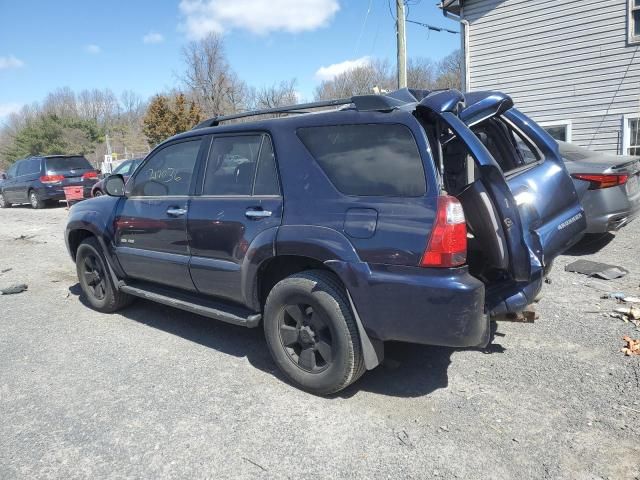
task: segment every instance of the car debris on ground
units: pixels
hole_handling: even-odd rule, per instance
[[[623,339],[626,343],[626,346],[621,349],[621,352],[628,356],[635,355],[640,355],[640,340],[636,339],[632,339],[632,338],[628,336],[624,336]]]
[[[604,299],[613,299],[618,301],[618,303],[629,303],[633,304],[640,303],[640,297],[631,296],[627,296],[624,292],[615,292],[613,293],[604,294],[599,298]]]
[[[622,277],[629,273],[629,271],[622,267],[608,264],[581,259],[571,263],[565,267],[565,271],[583,274],[590,277],[594,277],[606,280],[610,280]]]
[[[28,285],[26,284],[15,284],[10,286],[3,289],[0,289],[0,295],[6,295],[22,293],[28,289]]]

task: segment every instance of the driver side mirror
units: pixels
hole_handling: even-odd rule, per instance
[[[105,189],[106,193],[110,196],[117,197],[125,197],[125,184],[123,176],[119,174],[115,174],[108,177],[105,181]]]
[[[7,175],[4,173],[0,173],[0,180],[5,180],[7,179]]]

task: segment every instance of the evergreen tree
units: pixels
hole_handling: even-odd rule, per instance
[[[15,135],[12,142],[3,149],[2,155],[10,162],[29,155],[78,154],[85,155],[95,151],[97,144],[104,141],[104,134],[95,121],[76,118],[62,117],[55,114],[46,114],[28,121]]]
[[[174,114],[170,108],[168,98],[163,95],[156,95],[151,101],[144,117],[143,122],[143,132],[152,145],[156,145],[176,133],[174,126]]]
[[[191,101],[187,110],[187,101],[184,94],[178,93],[172,103],[169,98],[163,95],[158,95],[153,98],[149,105],[143,121],[143,131],[150,143],[154,145],[159,143],[167,138],[190,129],[201,121],[201,111],[198,105]]]

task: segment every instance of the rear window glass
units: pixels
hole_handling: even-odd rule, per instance
[[[402,125],[386,124],[371,124],[367,125],[345,125],[298,128],[298,136],[339,191],[347,195],[368,196],[393,196],[416,197],[426,194],[426,183],[423,165],[414,137],[408,128]]]
[[[93,168],[86,158],[82,156],[71,156],[69,157],[62,157],[46,158],[46,167],[47,171],[77,170],[78,169],[91,169]]]

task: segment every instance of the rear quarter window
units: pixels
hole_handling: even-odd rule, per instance
[[[300,139],[338,190],[346,195],[365,196],[389,196],[416,197],[426,195],[426,183],[424,169],[416,142],[411,132],[406,126],[397,124],[365,124],[363,125],[342,125],[300,128],[296,131]]]

